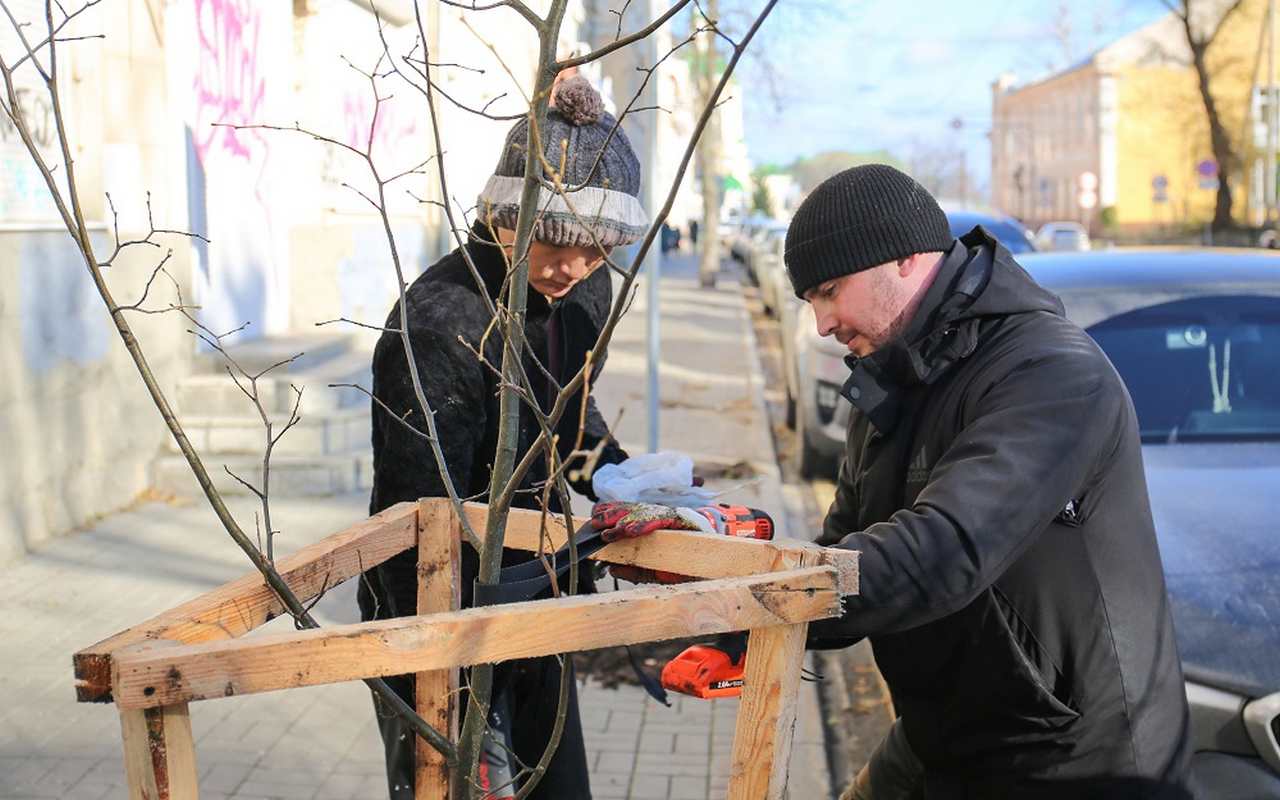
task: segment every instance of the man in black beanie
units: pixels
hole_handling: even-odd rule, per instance
[[[836,492],[819,543],[860,551],[860,594],[847,599],[843,617],[810,625],[811,647],[843,647],[868,636],[899,717],[845,798],[1183,798],[1189,754],[1188,711],[1143,472],[1136,416],[1126,389],[1103,353],[1085,332],[1065,318],[1060,300],[1034,282],[997,240],[980,227],[956,241],[937,202],[910,177],[886,165],[866,165],[844,171],[818,186],[798,209],[787,235],[785,261],[796,294],[812,304],[819,333],[847,345],[850,373],[841,393],[854,406]]]

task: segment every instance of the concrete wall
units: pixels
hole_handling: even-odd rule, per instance
[[[79,255],[19,145],[11,135],[0,137],[6,176],[22,175],[26,180],[7,184],[6,203],[0,203],[0,261],[7,277],[0,285],[0,436],[6,447],[0,462],[0,563],[13,560],[41,541],[131,503],[147,486],[147,467],[166,433]],[[145,190],[150,188],[158,226],[166,226],[165,210],[172,204],[175,155],[164,125],[165,89],[160,37],[139,0],[87,20],[107,39],[66,48],[63,107],[71,131],[78,182],[99,260],[106,260],[114,244],[105,193],[110,192],[117,208],[122,238],[141,238],[146,232]],[[192,344],[178,315],[131,315],[129,319],[163,386],[171,388],[187,371]],[[164,250],[140,246],[127,250],[106,273],[110,291],[122,305],[136,301]],[[175,237],[157,237],[156,242],[175,251],[166,269],[190,294],[190,265],[184,241]],[[162,276],[153,287],[148,306],[161,307],[177,298],[172,284]],[[57,156],[52,137],[46,155]]]

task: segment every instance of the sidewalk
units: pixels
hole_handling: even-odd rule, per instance
[[[125,798],[118,719],[113,706],[74,703],[71,653],[248,571],[247,561],[227,539],[202,501],[182,505],[153,503],[107,518],[85,531],[59,538],[21,562],[0,571],[0,685],[0,798]],[[792,509],[781,489],[762,397],[764,388],[746,310],[736,282],[723,276],[717,290],[698,290],[687,256],[665,264],[663,286],[661,446],[692,454],[714,489],[736,488],[724,498],[771,510],[785,535]],[[197,703],[191,709],[203,798],[385,798],[380,746],[367,690],[357,682]],[[668,710],[633,688],[610,690],[590,683],[580,688],[591,761],[593,794],[599,800],[707,800],[723,796],[737,702],[680,699]],[[633,453],[645,451],[645,301],[643,290],[617,332],[596,397],[607,420],[626,410],[616,434]],[[366,496],[278,501],[273,508],[281,550],[293,550],[365,517]],[[830,797],[815,690],[804,683],[790,778],[793,799]],[[357,622],[353,581],[328,593],[313,611],[323,624]],[[243,524],[252,525],[254,505],[243,500],[231,504]]]

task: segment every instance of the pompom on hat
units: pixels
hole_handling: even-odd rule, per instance
[[[599,93],[581,76],[572,76],[558,83],[540,140],[546,162],[558,169],[563,162],[563,195],[545,186],[540,187],[533,235],[536,240],[558,246],[619,246],[638,241],[648,229],[649,219],[639,201],[641,174],[639,161],[616,119],[606,111]],[[508,134],[496,169],[477,199],[478,215],[483,224],[515,230],[529,139],[529,122],[527,117],[517,121]]]

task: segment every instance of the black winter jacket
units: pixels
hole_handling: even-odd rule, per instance
[[[407,288],[408,325],[418,373],[427,399],[435,413],[435,424],[452,483],[459,496],[486,500],[491,464],[496,447],[499,398],[496,370],[501,367],[502,341],[496,332],[485,335],[491,319],[474,278],[460,250],[455,250],[433,265]],[[547,371],[562,385],[583,366],[587,351],[593,348],[611,306],[612,286],[607,269],[598,269],[561,300],[551,304],[538,292],[529,291],[525,331],[524,366],[535,394],[546,411],[559,387],[549,384]],[[374,482],[369,511],[374,514],[399,502],[446,495],[443,478],[428,444],[375,403],[373,413]],[[391,310],[373,357],[373,392],[376,398],[419,430],[425,429],[399,334],[400,318],[398,305]],[[484,290],[495,302],[503,288],[506,265],[501,251],[476,228],[466,246],[485,284]],[[403,583],[403,602],[388,598],[394,606],[416,602],[415,554],[407,552],[393,559],[380,572],[389,594],[398,594]],[[559,426],[561,456],[567,458],[575,443],[581,399],[573,399]],[[583,448],[592,449],[610,433],[589,394]],[[532,413],[522,402],[517,459],[527,451],[540,432]],[[479,561],[471,547],[463,547],[463,606],[468,606]],[[627,454],[609,439],[598,465],[621,462]],[[521,486],[526,489],[546,479],[545,460],[538,459]],[[515,506],[537,508],[537,496],[525,490],[516,495]],[[591,496],[589,480],[573,484],[576,491]],[[492,368],[481,363],[472,349],[482,347]],[[605,363],[602,353],[594,362],[592,382]],[[407,609],[386,610],[380,617],[417,613]],[[504,560],[507,564],[530,557],[513,551]],[[553,506],[560,507],[553,491]]]
[[[1064,318],[1059,299],[1036,284],[994,238],[977,228],[954,245],[904,336],[869,357],[847,359],[853,372],[841,392],[854,406],[834,500],[820,542],[861,552],[861,594],[847,599],[844,617],[811,625],[814,646],[839,646],[869,636],[908,740],[925,766],[925,797],[1181,797],[1188,761],[1188,711],[1145,482],[1135,411],[1121,379],[1088,334]]]

